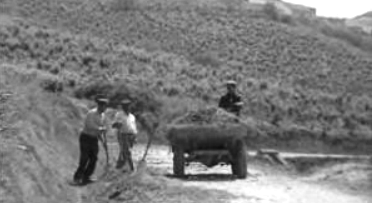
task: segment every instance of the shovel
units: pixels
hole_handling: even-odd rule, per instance
[[[142,157],[138,163],[137,166],[137,171],[140,173],[145,171],[147,167],[146,158],[149,150],[151,146],[153,135],[150,135],[146,146],[145,151]]]
[[[138,121],[140,122],[147,132],[148,137],[148,141],[143,155],[141,159],[137,162],[137,173],[141,173],[142,174],[146,172],[147,165],[146,160],[146,158],[148,154],[149,148],[151,147],[152,141],[154,137],[156,131],[159,125],[160,124],[156,121],[158,120],[156,115],[150,113],[143,113],[145,114],[138,115]]]
[[[99,179],[101,179],[107,176],[107,175],[109,171],[110,166],[109,163],[109,154],[108,150],[107,139],[103,139],[102,141],[102,145],[104,149],[106,157],[106,165],[105,165],[103,174],[101,175]],[[102,135],[102,137],[107,137],[104,135]]]

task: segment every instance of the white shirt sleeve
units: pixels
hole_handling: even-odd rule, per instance
[[[107,131],[109,129],[110,125],[109,120],[105,112],[103,115],[103,120],[102,124],[105,130]]]
[[[113,123],[120,123],[121,122],[120,119],[120,112],[116,112],[115,117],[114,115]]]
[[[128,119],[128,126],[130,130],[130,132],[131,130],[133,134],[137,134],[138,133],[136,125],[136,120],[134,115],[130,114],[130,115]]]

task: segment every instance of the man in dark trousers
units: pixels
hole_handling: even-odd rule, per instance
[[[224,109],[229,112],[233,113],[237,116],[241,115],[240,114],[240,111],[243,105],[243,103],[240,95],[237,93],[236,88],[237,84],[235,81],[231,80],[230,80],[226,82],[227,93],[223,96],[221,98],[219,102],[219,107]]]
[[[107,143],[106,137],[107,123],[105,112],[107,108],[108,99],[99,96],[96,100],[97,107],[92,109],[88,112],[84,123],[84,127],[80,135],[79,141],[80,143],[80,156],[79,165],[73,177],[74,183],[78,185],[83,185],[87,184],[92,181],[90,176],[93,174],[95,169],[99,150],[98,141],[101,141],[105,147]]]
[[[130,171],[134,171],[134,167],[131,153],[131,149],[135,141],[137,132],[136,119],[134,115],[130,111],[131,105],[131,101],[126,99],[121,102],[121,110],[115,115],[114,122],[112,127],[117,129],[117,137],[120,149],[119,155],[116,168],[121,169],[125,164],[129,164]]]

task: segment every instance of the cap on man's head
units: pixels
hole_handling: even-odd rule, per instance
[[[109,102],[110,101],[106,98],[102,97],[97,97],[95,100],[97,104],[108,104]]]
[[[232,80],[229,80],[225,82],[226,86],[236,86],[237,85],[236,81]]]
[[[131,101],[129,99],[125,99],[121,101],[120,104],[123,105],[127,105],[131,104]]]

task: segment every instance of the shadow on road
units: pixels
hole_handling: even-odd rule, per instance
[[[166,174],[165,176],[169,178],[174,178],[186,181],[214,181],[212,182],[221,181],[232,181],[237,180],[236,176],[229,174],[216,174],[212,173],[214,174],[191,174],[183,176],[176,176],[172,174]]]

